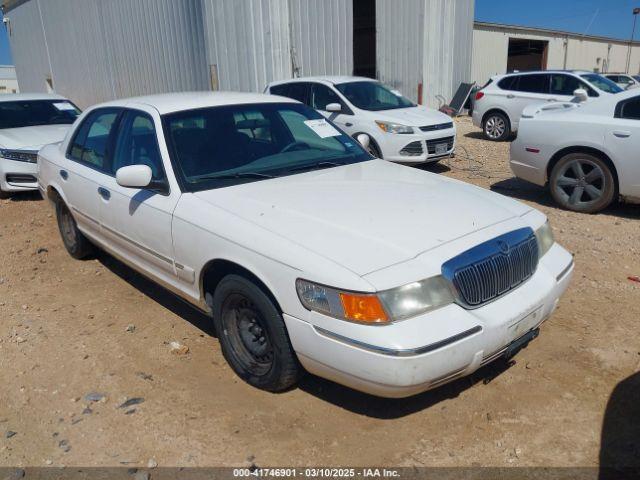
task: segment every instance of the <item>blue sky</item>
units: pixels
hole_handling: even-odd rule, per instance
[[[640,0],[476,0],[475,16],[476,20],[490,22],[532,26],[569,31],[584,34],[601,35],[615,38],[628,39],[631,33],[633,19],[632,13],[633,7],[640,7]],[[12,63],[6,28],[0,24],[0,64],[8,64]],[[634,38],[640,39],[640,21]]]

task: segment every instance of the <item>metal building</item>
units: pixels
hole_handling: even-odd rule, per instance
[[[460,82],[470,80],[474,0],[235,0],[3,0],[2,4],[21,91],[36,92],[52,90],[69,97],[82,107],[111,99],[151,93],[193,90],[219,90],[262,91],[268,82],[297,76],[358,74],[376,77],[398,88],[409,98],[437,107],[439,95],[449,100]]]
[[[19,93],[19,89],[15,67],[11,65],[0,65],[0,94],[9,93]]]
[[[629,41],[536,28],[476,22],[474,26],[473,39],[473,59],[472,80],[482,85],[492,76],[516,70],[522,71],[544,69],[580,69],[598,72],[626,72],[629,64],[629,73],[636,74],[640,73],[640,42],[634,41],[630,50]]]

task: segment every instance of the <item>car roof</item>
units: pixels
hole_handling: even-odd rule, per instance
[[[144,96],[128,98],[104,103],[95,106],[92,108],[103,107],[131,107],[137,105],[141,105],[150,106],[156,109],[160,114],[164,114],[201,108],[231,105],[266,103],[300,103],[292,99],[279,96],[255,93],[237,92],[179,92]]]
[[[57,94],[37,93],[21,93],[19,94],[4,94],[0,95],[0,102],[23,101],[46,100],[68,100],[62,96]]]
[[[329,75],[325,76],[319,76],[299,77],[291,79],[271,82],[268,87],[284,84],[298,82],[315,82],[326,83],[335,85],[347,83],[366,81],[377,82],[377,80],[366,77],[354,76],[337,76],[339,75],[332,76]]]
[[[500,78],[519,75],[539,74],[560,73],[577,74],[575,75],[586,74],[596,74],[598,73],[585,70],[572,70],[555,69],[551,70],[526,71],[518,72],[512,72],[505,74],[497,75],[492,78]]]

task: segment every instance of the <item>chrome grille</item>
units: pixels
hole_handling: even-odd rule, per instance
[[[441,139],[428,140],[426,142],[429,155],[430,154],[436,154],[436,145],[446,143],[447,145],[447,151],[451,150],[454,145],[454,138],[452,135],[451,137],[439,138]]]
[[[25,162],[30,163],[37,163],[37,151],[16,150],[12,150],[2,149],[0,152],[0,156],[4,158],[9,160]]]
[[[423,152],[423,147],[421,141],[415,141],[406,145],[399,153],[405,156],[420,156]]]
[[[446,123],[433,125],[419,127],[421,131],[426,132],[441,130],[443,130],[453,128],[453,122],[448,122],[450,123]]]
[[[538,247],[536,238],[530,227],[511,232],[479,245],[446,262],[443,266],[443,274],[454,286],[459,298],[460,303],[469,308],[477,308],[497,298],[514,289],[531,277],[537,268],[538,260]]]

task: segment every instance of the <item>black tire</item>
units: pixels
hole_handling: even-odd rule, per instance
[[[376,158],[381,159],[383,159],[382,154],[379,148],[375,142],[372,138],[370,138],[369,145],[367,149],[368,153],[369,153]]]
[[[505,114],[495,111],[497,112],[490,112],[483,120],[482,127],[485,138],[489,140],[498,142],[507,140],[511,135],[511,128],[509,119]]]
[[[95,246],[78,230],[76,222],[63,200],[59,199],[56,202],[56,214],[58,226],[63,243],[66,249],[71,256],[76,259],[83,259],[95,253]]]
[[[566,155],[559,160],[552,169],[549,180],[549,186],[550,192],[555,202],[565,209],[583,213],[595,213],[606,208],[615,200],[617,190],[614,176],[607,162],[596,156],[586,153],[572,153]]]
[[[273,392],[285,391],[295,385],[299,379],[302,369],[291,345],[282,316],[272,301],[259,286],[242,276],[232,274],[222,278],[213,295],[213,319],[224,357],[238,376],[253,387]]]

